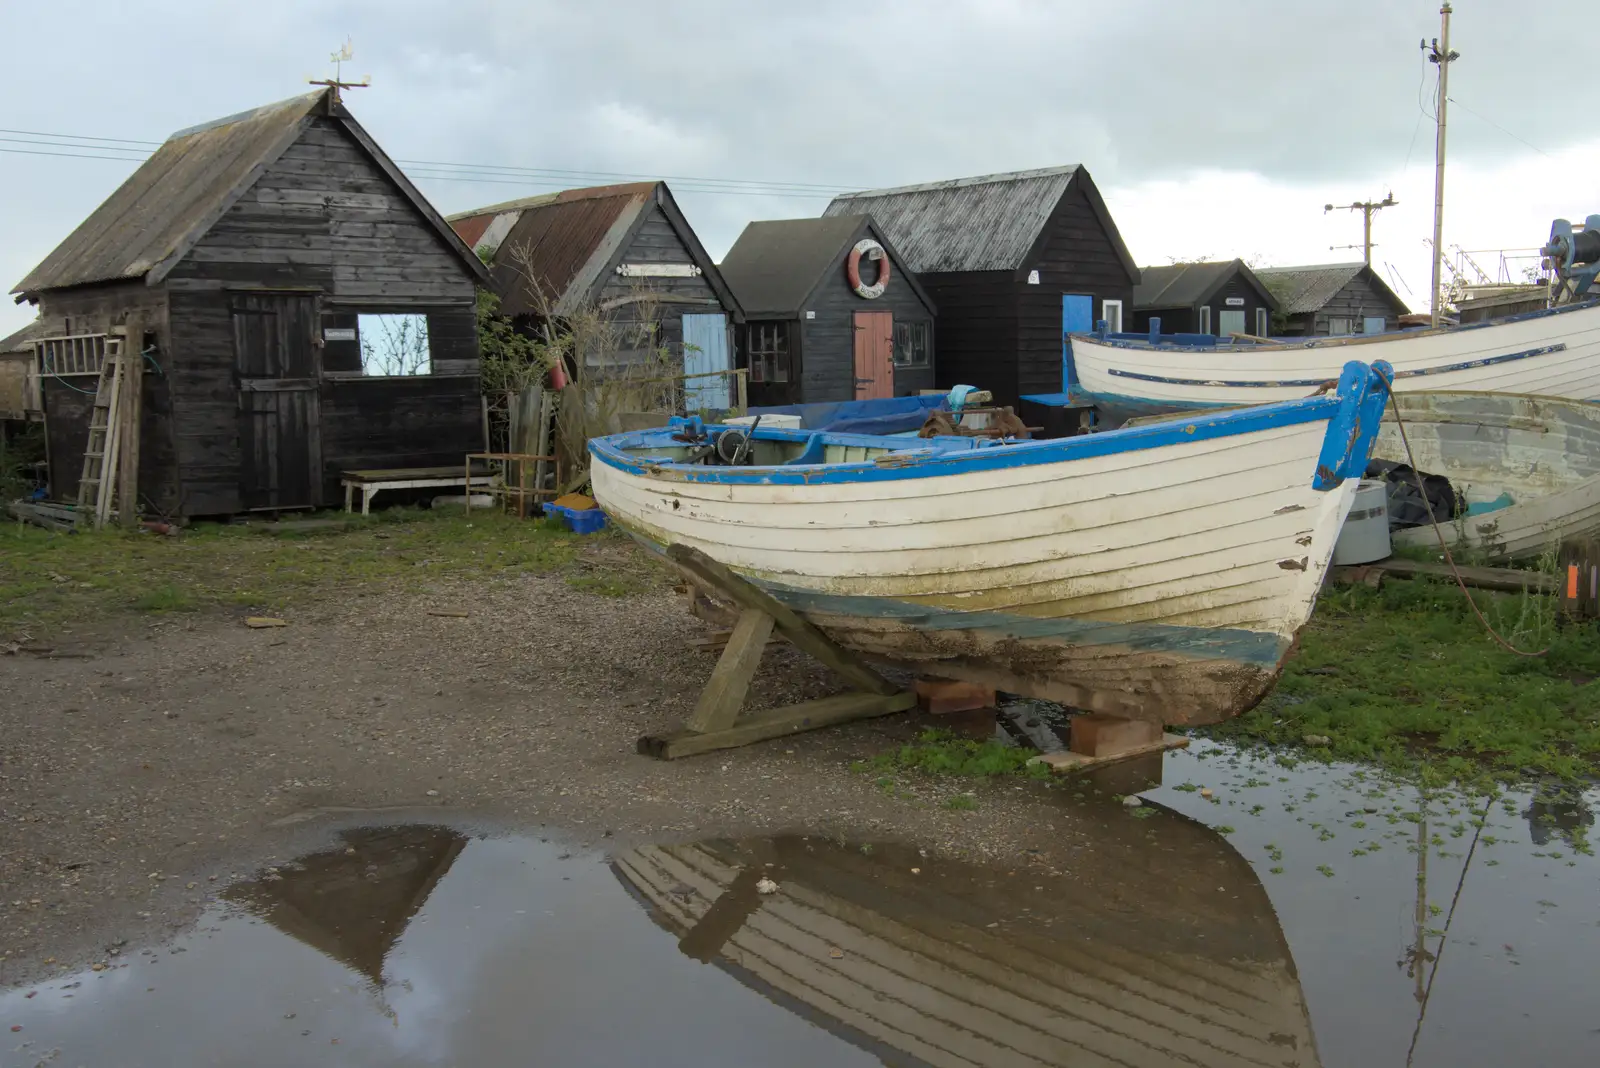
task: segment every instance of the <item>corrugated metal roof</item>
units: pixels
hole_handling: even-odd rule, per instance
[[[1134,291],[1134,307],[1146,311],[1164,309],[1193,307],[1220,289],[1235,274],[1259,293],[1270,308],[1277,308],[1278,300],[1250,268],[1240,258],[1229,261],[1207,261],[1140,268],[1141,279]]]
[[[1277,300],[1283,313],[1289,315],[1318,311],[1367,266],[1361,262],[1350,263],[1260,268],[1256,272],[1261,281]],[[1374,275],[1373,281],[1385,292],[1389,290]]]
[[[42,320],[36,319],[31,323],[12,334],[0,340],[0,353],[9,353],[29,350],[33,341],[46,335],[45,327]]]
[[[835,198],[824,211],[824,217],[869,214],[896,245],[909,266],[918,273],[1011,270],[1021,267],[1057,204],[1081,168],[1070,166],[1013,172],[847,194]]]
[[[748,317],[792,318],[845,246],[870,220],[863,215],[838,215],[820,218],[750,222],[718,266]]]
[[[326,89],[273,104],[174,134],[23,280],[12,291],[24,293],[89,283],[142,277],[158,265],[191,246],[229,203],[236,190],[258,164],[277,156],[297,134],[301,121],[323,101]]]
[[[568,314],[581,305],[644,211],[655,199],[660,182],[644,182],[570,190],[507,202],[449,216],[448,221],[465,242],[490,259],[495,290],[502,295],[502,312],[507,315],[540,314],[545,300],[554,314]]]

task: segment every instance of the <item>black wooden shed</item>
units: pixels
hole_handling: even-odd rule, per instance
[[[1260,281],[1272,292],[1279,305],[1278,314],[1281,333],[1287,336],[1331,336],[1399,330],[1400,318],[1410,313],[1408,307],[1365,262],[1346,263],[1262,268],[1257,272]]]
[[[935,305],[889,241],[868,216],[845,215],[820,218],[755,222],[748,225],[722,261],[721,270],[748,318],[738,333],[737,364],[750,370],[751,405],[780,405],[906,396],[935,386]]]
[[[1098,319],[1122,330],[1140,274],[1086,168],[1063,166],[848,194],[837,198],[825,209],[824,216],[869,214],[912,269],[938,307],[939,357],[935,378],[938,388],[967,383],[992,391],[998,404],[1016,404],[1020,395],[1063,391],[1069,364],[1064,334],[1092,329]]]
[[[741,314],[737,302],[663,181],[643,182],[568,190],[497,204],[448,217],[457,234],[491,265],[493,288],[502,300],[500,311],[526,326],[548,317],[560,319],[585,308],[601,311],[617,326],[619,344],[666,351],[682,361],[684,373],[705,374],[730,369],[730,335]],[[689,379],[685,404],[691,409],[727,407],[731,400],[726,378]],[[590,353],[593,367],[603,358]]]
[[[1151,318],[1159,318],[1161,332],[1211,334],[1222,337],[1238,334],[1269,337],[1271,316],[1279,305],[1251,268],[1239,259],[1230,261],[1181,263],[1141,269],[1141,280],[1134,293],[1134,310],[1130,329],[1139,333],[1149,330]]]
[[[39,342],[51,488],[58,499],[75,496],[105,336],[122,331],[145,352],[138,458],[138,495],[149,510],[184,517],[319,506],[333,501],[344,469],[461,466],[466,452],[482,449],[475,297],[488,272],[329,89],[176,133],[14,289],[19,298],[38,303],[45,339]]]

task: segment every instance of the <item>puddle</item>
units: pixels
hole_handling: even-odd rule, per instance
[[[1600,865],[1592,851],[1593,812],[1600,806],[1600,790],[1564,800],[1551,791],[1503,793],[1485,809],[1483,799],[1444,792],[1423,801],[1416,788],[1351,765],[1302,764],[1287,769],[1270,758],[1243,757],[1230,748],[1201,742],[1165,757],[1164,785],[1142,795],[1218,829],[1259,874],[1289,944],[1311,1014],[1321,1061],[1326,1066],[1592,1065],[1600,1061],[1600,1003],[1592,979],[1600,956]]]
[[[606,857],[527,837],[480,838],[438,825],[346,830],[334,845],[224,890],[192,932],[155,951],[126,947],[108,966],[0,994],[0,1046],[0,1066],[71,1065],[774,1065],[1200,1065],[1327,1066],[1428,1065],[1593,1064],[1600,1042],[1588,963],[1600,957],[1594,856],[1574,849],[1591,830],[1586,808],[1521,795],[1493,805],[1481,831],[1459,799],[1433,797],[1423,818],[1415,793],[1341,766],[1282,767],[1202,743],[1164,758],[1165,784],[1143,794],[1156,804],[1130,809],[1085,798],[1060,853],[1012,868],[989,868],[928,855],[911,845],[847,843],[801,836],[641,847]],[[1419,877],[1418,830],[1427,846]]]

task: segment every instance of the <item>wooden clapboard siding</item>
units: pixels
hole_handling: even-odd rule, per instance
[[[1043,231],[1041,247],[1012,279],[1017,293],[1016,386],[1018,394],[1049,393],[1062,391],[1062,294],[1085,294],[1094,298],[1093,317],[1097,321],[1102,317],[1104,300],[1122,300],[1125,316],[1131,311],[1134,281],[1121,261],[1112,240],[1094,212],[1081,182],[1075,180],[1068,188]],[[1029,284],[1027,278],[1031,270],[1039,271],[1039,284]],[[1005,403],[1016,403],[1013,396]]]
[[[400,305],[473,301],[474,283],[453,250],[339,121],[325,116],[313,116],[297,139],[207,232],[169,276],[175,283],[275,285],[316,288],[334,300],[358,300]]]
[[[891,258],[891,278],[880,298],[864,299],[852,290],[845,267],[854,241],[842,245],[836,257],[806,301],[799,322],[805,358],[801,373],[803,403],[855,400],[855,324],[852,317],[858,312],[890,312],[895,322],[934,323],[933,314],[910,285],[905,267]],[[931,338],[933,349],[929,366],[922,368],[894,368],[890,396],[907,396],[933,387],[940,338]],[[870,282],[871,266],[863,262],[862,272]],[[804,312],[815,312],[815,318],[806,318]]]
[[[1071,875],[1013,878],[892,844],[875,844],[870,853],[816,838],[641,847],[618,857],[613,868],[650,903],[655,921],[682,939],[682,950],[721,961],[837,1025],[829,1028],[864,1047],[876,1042],[940,1068],[1073,1064],[1163,1065],[1171,1063],[1315,1067],[1318,1062],[1306,1005],[1269,901],[1248,866],[1211,831],[1178,817],[1156,853],[1086,836]],[[763,897],[751,892],[750,873],[767,873],[779,882],[778,893]]]
[[[158,510],[172,514],[179,508],[180,472],[171,425],[175,391],[164,357],[169,348],[166,294],[137,283],[113,283],[52,292],[41,304],[42,336],[108,333],[138,317],[146,336],[157,348],[155,365],[147,365],[142,390],[140,469],[140,496]],[[75,500],[97,379],[84,375],[42,380],[51,494],[57,499]]]
[[[992,392],[999,403],[1013,403],[1020,392],[1018,385],[1018,289],[1011,271],[989,271],[924,275],[920,278],[939,310],[935,384],[938,389],[966,383]]]
[[[696,264],[696,257],[668,219],[660,204],[652,204],[644,213],[630,239],[623,244],[602,275],[596,298],[601,308],[609,308],[609,317],[621,324],[643,324],[641,313],[647,312],[657,331],[656,347],[666,349],[678,361],[683,357],[683,314],[726,312],[724,305],[705,276],[631,278],[616,274],[616,267],[623,264]]]
[[[324,481],[325,496],[338,486],[339,473],[345,470],[464,465],[465,453],[483,450],[478,380],[471,376],[444,378],[412,376],[390,378],[348,378],[327,381],[322,392]]]

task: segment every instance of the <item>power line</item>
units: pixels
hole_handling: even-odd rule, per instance
[[[448,181],[529,186],[540,188],[570,188],[575,183],[662,180],[676,183],[680,191],[765,196],[777,198],[822,199],[852,191],[854,187],[804,183],[689,176],[663,176],[631,173],[569,170],[431,160],[397,159],[393,162],[407,168],[411,178],[428,181]],[[0,144],[39,146],[31,149],[0,147],[0,153],[137,162],[150,156],[150,147],[158,147],[161,142],[0,128],[0,138]],[[71,151],[46,151],[42,149],[66,149]]]
[[[1550,154],[1541,149],[1461,102],[1456,98],[1450,96],[1449,101],[1520,143],[1540,154],[1550,158]]]

